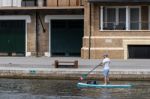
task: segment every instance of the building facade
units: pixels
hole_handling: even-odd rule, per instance
[[[85,16],[84,20],[85,24],[84,33],[82,52],[82,57],[85,58],[101,58],[102,54],[104,53],[108,53],[111,58],[116,59],[145,59],[150,58],[150,6],[150,1],[148,0],[88,0],[88,3],[85,4]]]
[[[0,45],[1,43],[0,52],[0,56],[46,56],[50,57],[57,56],[62,56],[66,57],[71,56],[79,56],[85,59],[93,59],[102,58],[103,53],[108,53],[112,59],[125,59],[150,58],[150,1],[148,0],[0,0]]]
[[[83,32],[84,14],[84,5],[83,7],[84,1],[82,0],[0,0],[0,45],[1,43],[0,52],[0,56],[49,56],[47,57],[56,56],[80,56],[81,52],[82,42]]]

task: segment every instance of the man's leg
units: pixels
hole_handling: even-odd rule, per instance
[[[104,83],[106,86],[107,82],[107,77],[105,75],[104,79]]]
[[[105,84],[109,84],[109,70],[106,70],[105,83]]]
[[[109,69],[107,72],[107,84],[109,84]]]
[[[105,84],[109,83],[109,70],[105,70],[103,71],[104,77],[104,84],[107,85]]]
[[[107,83],[108,85],[110,81],[109,80],[109,76],[107,76]]]

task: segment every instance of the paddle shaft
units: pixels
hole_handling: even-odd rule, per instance
[[[101,65],[96,65],[98,66],[95,66],[92,70],[87,73],[87,75],[91,73],[93,71],[99,66]]]

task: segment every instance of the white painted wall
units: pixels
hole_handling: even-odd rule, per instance
[[[41,7],[44,5],[44,0],[38,0],[38,6]]]

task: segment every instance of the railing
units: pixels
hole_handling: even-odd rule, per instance
[[[103,30],[127,30],[127,26],[129,30],[150,30],[150,23],[148,22],[130,22],[128,25],[128,27],[125,22],[115,23],[117,22],[104,22],[103,26]]]
[[[103,25],[103,30],[125,30],[126,28],[126,23],[122,23],[110,22],[105,22]]]
[[[13,6],[18,7],[37,7],[35,6],[44,7],[60,7],[64,6],[62,7],[75,6],[83,6],[84,4],[84,0],[0,0],[0,7],[15,7]]]
[[[22,0],[21,6],[26,7],[33,7],[37,6],[37,0]]]
[[[51,7],[54,6],[56,7],[59,6],[57,7],[62,6],[83,6],[84,4],[84,0],[47,0],[47,6]]]

